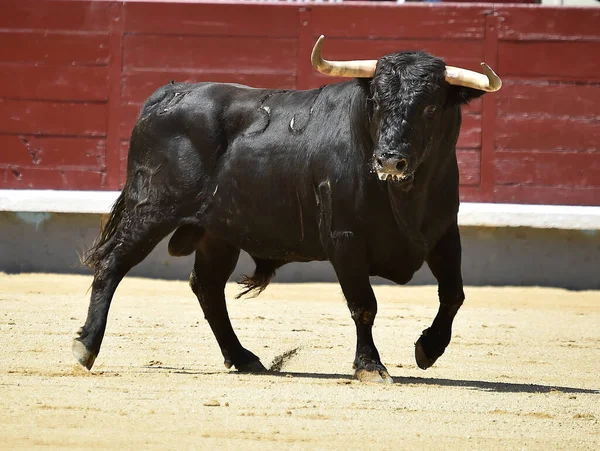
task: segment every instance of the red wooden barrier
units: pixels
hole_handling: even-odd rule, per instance
[[[600,205],[600,25],[600,10],[487,4],[407,4],[350,2],[342,4],[165,2],[155,1],[3,0],[0,6],[0,188],[118,189],[124,181],[129,134],[144,99],[156,88],[172,79],[180,81],[227,81],[266,87],[306,89],[334,81],[313,71],[308,58],[316,37],[323,32],[328,38],[324,49],[329,58],[373,58],[400,50],[423,49],[445,58],[450,64],[475,69],[483,59],[496,69],[505,82],[502,90],[466,107],[458,149],[462,199],[472,201]]]

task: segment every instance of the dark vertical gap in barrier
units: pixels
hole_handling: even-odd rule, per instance
[[[498,94],[492,93],[484,95],[483,100],[481,126],[482,126],[481,141],[481,179],[480,184],[481,188],[479,201],[484,202],[493,202],[494,198],[494,157],[496,120],[497,100]],[[484,53],[484,59],[486,63],[496,70],[498,70],[498,28],[499,22],[497,13],[491,11],[486,13],[485,28]]]
[[[300,7],[298,10],[299,30],[298,37],[298,45],[296,73],[296,89],[308,89],[310,85],[310,72],[312,69],[310,62],[310,55],[313,43],[313,37],[311,19],[311,7]]]
[[[123,3],[119,2],[113,2],[110,8],[110,33],[109,37],[110,55],[108,78],[109,89],[108,96],[107,121],[106,166],[106,181],[103,186],[109,190],[119,190],[120,154],[120,138],[121,83],[122,63],[123,27]]]

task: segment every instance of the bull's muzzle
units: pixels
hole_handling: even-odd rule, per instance
[[[383,155],[375,157],[374,164],[374,168],[380,180],[390,182],[409,185],[413,182],[414,174],[410,169],[409,158],[403,155],[389,154],[383,154]]]

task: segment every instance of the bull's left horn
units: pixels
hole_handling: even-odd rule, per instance
[[[502,81],[497,75],[486,63],[482,62],[481,64],[484,74],[460,68],[450,66],[446,66],[445,79],[449,84],[467,87],[488,92],[494,92],[499,90],[502,85]]]
[[[318,39],[313,48],[311,56],[311,61],[314,68],[323,74],[330,76],[351,77],[366,78],[373,77],[376,69],[377,60],[364,60],[342,61],[329,61],[322,58],[322,46],[325,37],[322,34]]]

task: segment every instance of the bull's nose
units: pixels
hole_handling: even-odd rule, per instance
[[[399,176],[403,175],[406,170],[408,166],[408,160],[403,157],[392,157],[388,158],[382,157],[376,157],[376,164],[378,172],[381,172],[393,174]]]

